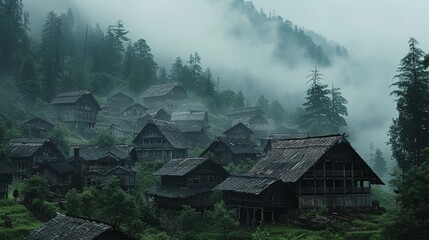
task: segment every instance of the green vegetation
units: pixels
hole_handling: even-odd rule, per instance
[[[23,206],[15,203],[13,200],[0,200],[0,239],[19,240],[28,235],[31,231],[40,227],[42,223],[32,217],[31,213]],[[2,224],[6,218],[10,219],[12,224],[12,228],[7,228]]]

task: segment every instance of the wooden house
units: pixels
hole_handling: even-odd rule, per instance
[[[23,238],[23,240],[56,240],[60,239],[65,240],[83,240],[81,239],[90,240],[135,240],[137,239],[122,232],[109,224],[87,219],[67,216],[59,213],[57,216],[53,218],[38,229],[31,232],[29,236]]]
[[[65,93],[57,95],[55,99],[51,103],[53,106],[53,117],[52,119],[55,124],[61,123],[66,125],[70,129],[75,132],[79,133],[87,137],[91,137],[95,136],[96,132],[95,131],[98,113],[101,109],[98,103],[92,94],[88,91],[77,91],[73,92]]]
[[[111,124],[108,129],[111,135],[118,139],[125,139],[133,138],[135,135],[135,130],[131,124],[128,124],[123,122],[121,123]]]
[[[206,156],[213,153],[214,157],[213,160],[218,163],[222,165],[228,165],[229,163],[233,163],[237,165],[246,160],[256,160],[257,155],[262,152],[255,143],[245,138],[230,138],[217,136],[209,146],[202,152],[200,156]]]
[[[175,109],[179,107],[180,103],[184,100],[188,98],[186,91],[181,84],[176,82],[177,83],[170,83],[150,86],[143,94],[142,99],[144,105],[150,109],[157,109],[165,107],[169,109]]]
[[[244,124],[240,122],[239,122],[224,132],[222,133],[225,134],[227,138],[244,138],[248,140],[250,140],[253,133],[253,131]]]
[[[207,112],[192,112],[186,111],[188,112],[173,112],[171,116],[171,121],[177,123],[190,144],[194,146],[200,145],[204,142],[204,138],[208,128],[209,128]]]
[[[187,141],[189,145],[194,147],[197,146],[201,146],[205,144],[207,142],[206,133],[205,129],[201,126],[195,125],[193,126],[179,126],[180,130]]]
[[[170,121],[171,117],[171,115],[163,108],[162,108],[158,110],[157,111],[144,114],[137,118],[136,123],[137,121],[137,129],[140,130],[144,127],[151,118],[166,121]]]
[[[168,162],[160,169],[154,173],[155,176],[159,176],[161,180],[160,186],[155,186],[145,193],[146,195],[152,197],[154,202],[157,207],[177,210],[181,209],[181,205],[188,205],[201,211],[214,205],[210,200],[210,196],[213,188],[228,177],[228,173],[224,168],[212,161],[205,158],[186,158],[184,159],[173,159]]]
[[[238,108],[233,110],[228,114],[227,115],[231,121],[235,119],[250,118],[261,116],[263,116],[265,113],[261,110],[259,106],[251,106],[253,107]]]
[[[118,177],[121,181],[121,186],[125,189],[129,189],[135,185],[135,175],[138,168],[137,162],[138,160],[136,150],[133,146],[121,144],[115,145],[86,145],[72,146],[71,148],[70,155],[71,163],[75,166],[76,170],[74,174],[74,178],[76,182],[77,187],[88,186],[95,186],[100,187],[106,185],[109,180],[114,176]]]
[[[14,169],[5,163],[0,162],[0,199],[7,199],[9,191],[8,190],[8,186],[12,183],[13,177]]]
[[[106,111],[109,113],[105,115],[121,116],[124,110],[128,107],[133,105],[134,103],[134,99],[126,94],[120,91],[118,91],[118,92],[108,98],[107,99],[107,106]]]
[[[145,114],[148,109],[144,106],[138,103],[135,103],[135,104],[128,106],[130,107],[125,108],[123,112],[122,111],[122,116],[127,119],[135,121],[137,118]]]
[[[223,196],[226,204],[237,209],[237,213],[241,220],[257,222],[271,220],[276,218],[287,210],[296,208],[303,209],[326,207],[330,208],[339,207],[367,208],[371,206],[371,184],[384,184],[380,179],[351,146],[347,139],[341,135],[332,135],[328,136],[293,139],[272,139],[267,145],[267,151],[265,156],[257,162],[253,168],[243,176],[232,176],[219,185],[215,189],[223,192]]]
[[[169,160],[175,158],[183,158],[187,157],[187,150],[189,149],[189,145],[186,139],[182,133],[178,125],[172,122],[155,119],[149,119],[147,123],[135,138],[133,141],[136,147],[139,158],[143,159],[145,161],[149,161],[159,159]]]
[[[31,176],[36,168],[42,164],[62,162],[65,161],[65,157],[63,155],[53,143],[49,139],[31,138],[16,138],[9,141],[6,146],[6,154],[9,159],[11,165],[15,170],[13,177],[13,181],[18,181],[23,179],[23,178]]]
[[[50,190],[56,193],[65,195],[70,188],[72,184],[72,179],[73,173],[75,169],[70,163],[65,161],[61,162],[51,163],[42,164],[35,169],[35,173],[39,174],[41,176],[45,179],[50,187]]]
[[[54,127],[54,125],[46,120],[39,117],[35,117],[29,120],[24,123],[28,128],[30,132],[30,136],[32,137],[39,138],[43,136],[45,136],[49,133],[53,131]]]

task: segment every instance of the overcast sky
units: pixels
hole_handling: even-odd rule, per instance
[[[231,13],[221,1],[210,0],[65,0],[24,0],[24,4],[31,15],[33,34],[37,35],[44,16],[48,11],[64,12],[71,6],[76,14],[86,19],[91,24],[99,22],[103,28],[119,20],[123,21],[132,39],[145,38],[150,46],[157,62],[169,68],[174,59],[179,56],[185,59],[193,52],[197,51],[201,55],[204,67],[211,67],[216,77],[220,77],[222,86],[242,89],[251,96],[263,94],[272,98],[276,98],[291,109],[304,100],[306,78],[309,69],[313,68],[313,64],[304,64],[294,69],[289,69],[271,58],[272,45],[268,44],[255,43],[252,32],[248,32],[248,39],[237,40],[229,36],[231,23],[244,26],[249,23],[241,17]],[[389,156],[389,149],[386,145],[388,128],[392,118],[396,116],[395,105],[391,96],[389,87],[400,60],[407,52],[409,37],[413,36],[421,43],[420,48],[429,52],[429,32],[426,24],[429,1],[421,0],[402,1],[396,0],[323,0],[302,0],[298,1],[272,0],[253,0],[256,9],[263,8],[267,14],[271,12],[291,21],[299,26],[316,32],[345,46],[352,55],[348,61],[334,61],[332,67],[321,69],[327,83],[340,87],[344,95],[349,101],[348,133],[354,146],[363,154],[368,151],[368,147],[371,142]],[[233,77],[245,74],[258,79],[259,83],[239,81]]]

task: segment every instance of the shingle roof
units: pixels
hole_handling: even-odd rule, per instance
[[[146,125],[140,132],[133,141],[135,143],[140,137],[143,132],[148,125],[151,124],[155,125],[160,131],[163,135],[170,143],[174,148],[183,149],[189,149],[188,143],[186,139],[183,135],[179,127],[176,123],[172,122],[155,119],[151,118],[152,119],[149,119]]]
[[[133,108],[141,108],[147,110],[148,110],[148,108],[138,103],[136,103],[126,108],[123,112],[125,112]]]
[[[182,187],[162,186],[156,186],[158,187],[153,187],[149,189],[146,193],[148,195],[163,197],[168,198],[182,198],[182,199],[186,198],[202,193],[210,192],[213,190],[210,188],[186,187]]]
[[[192,125],[190,126],[181,126],[179,127],[182,133],[198,133],[202,131],[203,130],[203,126],[199,125]]]
[[[111,96],[107,98],[107,101],[111,101],[113,98],[118,97],[124,97],[130,100],[130,101],[134,101],[134,99],[128,95],[122,92],[123,91],[118,91],[118,92]]]
[[[186,158],[182,159],[173,159],[168,162],[162,167],[157,171],[153,174],[156,176],[183,176],[202,164],[207,161],[210,161],[206,158]]]
[[[207,113],[205,112],[173,112],[171,116],[171,120],[169,121],[205,121]]]
[[[45,143],[49,143],[50,141],[49,139],[33,138],[15,138],[10,140],[6,146],[6,152],[9,157],[30,157],[38,151]]]
[[[242,126],[245,128],[252,134],[254,133],[250,128],[241,122],[239,122],[237,123],[230,128],[223,132],[223,134],[226,134],[233,129],[237,127]]]
[[[85,90],[81,90],[79,91],[75,91],[66,93],[58,94],[51,103],[52,104],[59,104],[70,103],[74,103],[78,101],[84,94],[90,94],[89,91]]]
[[[148,88],[143,94],[143,98],[155,97],[167,95],[172,89],[178,86],[181,86],[181,84],[176,82],[172,83],[170,83],[157,85],[153,85]]]
[[[217,191],[231,191],[244,193],[248,193],[258,195],[274,183],[278,181],[277,179],[263,177],[243,176],[231,176],[217,186],[212,190]]]
[[[124,160],[128,159],[132,153],[135,149],[132,145],[119,144],[114,145],[78,145],[70,147],[70,157],[74,157],[74,148],[79,148],[79,155],[81,159],[88,161],[95,161],[100,159],[106,156],[113,156],[119,159]]]
[[[221,142],[235,154],[244,154],[248,153],[253,154],[257,154],[261,152],[261,151],[257,146],[257,145],[248,139],[244,138],[232,138],[216,136],[212,144],[216,142]]]
[[[59,213],[58,215],[46,223],[40,228],[32,232],[29,236],[23,239],[30,240],[92,240],[94,239],[103,233],[112,229],[112,226],[107,224],[84,219],[66,216]]]
[[[48,121],[39,117],[35,117],[23,123],[28,124],[32,124],[33,122],[37,123],[38,122],[43,122],[52,127],[54,127],[54,125]]]
[[[295,182],[317,162],[333,145],[342,142],[348,142],[342,135],[330,135],[332,136],[315,137],[296,139],[271,140],[271,149],[267,152],[266,156],[258,161],[255,165],[248,173],[257,176],[266,176],[279,179],[285,182]]]
[[[85,90],[82,90],[78,91],[70,92],[66,93],[58,94],[50,104],[72,104],[76,103],[79,99],[85,95],[89,95],[93,100],[98,110],[101,110],[101,108],[98,103],[94,97],[89,91]]]

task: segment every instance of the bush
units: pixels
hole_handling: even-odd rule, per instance
[[[46,203],[46,202],[40,199],[36,198],[35,200],[34,198],[30,206],[30,211],[34,214],[36,218],[42,221],[47,221],[56,216],[57,211],[59,210],[52,204]]]

